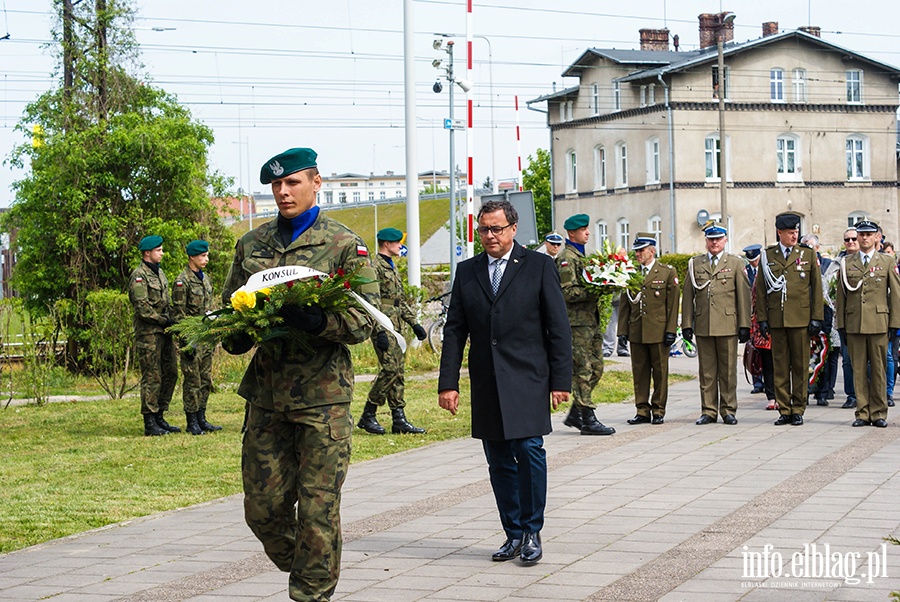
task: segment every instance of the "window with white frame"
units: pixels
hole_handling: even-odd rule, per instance
[[[565,105],[566,105],[565,101],[561,100],[559,104],[559,122],[565,122],[566,120],[566,109]]]
[[[395,191],[395,198],[402,198],[403,196],[403,191],[398,189],[398,190]]]
[[[730,66],[724,66],[724,74],[725,74],[722,93],[725,100],[730,100]],[[712,69],[713,98],[718,100],[719,86],[718,67],[716,64]]]
[[[606,152],[605,148],[601,146],[594,147],[594,190],[605,190],[607,186],[606,165]]]
[[[868,139],[861,135],[855,134],[847,137],[845,146],[847,175],[847,180],[862,180],[869,178]]]
[[[657,242],[657,248],[658,254],[661,254],[662,233],[662,229],[661,225],[662,221],[660,216],[656,215],[647,220],[647,231],[653,234]]]
[[[705,176],[708,181],[718,181],[720,176],[721,154],[721,146],[718,133],[707,135],[704,142],[705,160]],[[727,144],[727,136],[726,138],[726,146]]]
[[[868,218],[865,212],[857,210],[849,213],[847,222],[849,227],[853,227],[859,222]]]
[[[333,202],[333,192],[331,191],[325,191],[325,203],[328,204],[332,204]]]
[[[782,181],[798,181],[802,179],[800,162],[801,158],[800,145],[800,138],[792,134],[786,134],[779,136],[776,140],[776,168],[777,180]]]
[[[361,200],[361,193],[357,191],[353,192],[353,202],[358,204]]]
[[[374,191],[369,191],[368,194],[368,200],[370,201],[374,201],[375,199]]]
[[[379,198],[382,200],[386,199],[386,191],[382,190],[380,193]]]
[[[616,171],[616,187],[619,188],[628,186],[628,166],[627,147],[625,142],[618,142],[615,147]]]
[[[654,184],[660,182],[660,143],[658,138],[654,137],[647,141],[646,148],[646,157],[647,167],[646,180],[648,184]]]
[[[656,103],[655,98],[655,84],[649,84],[647,90],[647,105],[653,105]]]
[[[347,200],[346,192],[342,191],[338,193],[338,201],[340,204],[344,204],[348,201]]]
[[[569,150],[566,154],[566,192],[571,193],[577,191],[577,158],[574,150]]]
[[[807,77],[806,70],[801,68],[795,68],[793,71],[793,101],[797,103],[807,103]]]
[[[613,82],[613,106],[615,111],[621,110],[621,88],[619,82]]]
[[[784,70],[779,68],[770,69],[770,97],[772,102],[785,102],[784,79]]]
[[[645,107],[647,103],[647,86],[643,84],[640,88],[640,102],[639,107]]]
[[[846,95],[848,103],[862,103],[863,70],[861,70],[846,70]]]
[[[596,235],[597,241],[597,245],[599,249],[603,249],[605,242],[609,240],[608,224],[605,220],[601,220],[596,223],[597,230]]]
[[[570,100],[566,102],[566,121],[570,121],[574,119],[574,101]]]
[[[595,83],[591,87],[591,108],[593,116],[599,115],[600,111],[600,88],[599,84]]]
[[[625,218],[618,219],[617,226],[618,230],[617,235],[618,246],[628,250],[629,247],[629,240],[630,236],[629,229],[629,221]]]

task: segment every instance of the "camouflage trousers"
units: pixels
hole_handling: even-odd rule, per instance
[[[586,407],[594,409],[598,406],[592,400],[592,392],[599,382],[604,372],[603,345],[603,331],[591,326],[573,326],[571,329],[572,333],[573,355],[573,375],[572,384],[573,406]]]
[[[390,345],[387,351],[382,351],[375,347],[376,354],[379,361],[380,371],[373,383],[368,396],[368,402],[381,407],[386,400],[390,408],[400,408],[405,407],[405,378],[404,374],[405,364],[405,356],[393,334],[388,334]]]
[[[342,543],[340,519],[341,490],[350,461],[352,422],[349,403],[345,403],[279,413],[249,404],[242,450],[242,468],[245,520],[257,538],[262,542],[265,552],[279,569],[289,573],[289,593],[292,600],[329,600],[338,582]]]
[[[208,346],[202,346],[197,349],[188,351],[182,350],[180,360],[182,376],[182,392],[184,412],[194,413],[206,409],[208,400],[212,387],[211,375],[212,367],[213,348]]]
[[[164,333],[138,333],[136,337],[136,353],[141,372],[141,414],[148,414],[168,411],[177,380],[177,363],[175,346],[171,336]]]

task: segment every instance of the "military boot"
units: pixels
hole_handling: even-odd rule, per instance
[[[181,432],[181,429],[168,423],[165,419],[163,415],[163,411],[158,411],[155,415],[156,424],[162,429],[168,432],[173,433]]]
[[[372,434],[381,435],[387,434],[384,427],[379,424],[376,417],[377,406],[373,403],[367,402],[357,426]]]
[[[413,425],[406,419],[403,407],[391,408],[393,421],[392,426],[392,434],[422,434],[426,432],[425,429],[420,428]]]
[[[582,426],[581,411],[580,413],[581,408],[573,404],[569,412],[564,421],[564,425],[575,428],[580,430]]]
[[[197,416],[198,424],[203,431],[211,432],[216,431],[222,430],[221,426],[214,425],[208,422],[205,415],[206,409],[204,408],[197,411]]]
[[[186,428],[187,432],[193,435],[206,435],[205,431],[201,428],[198,422],[198,412],[186,412],[187,425]]]
[[[168,431],[160,428],[155,419],[155,414],[143,414],[144,426],[144,436],[159,436],[168,434]]]
[[[596,418],[593,408],[581,407],[581,414],[582,421],[581,432],[582,435],[612,435],[617,431],[612,427],[607,427]]]

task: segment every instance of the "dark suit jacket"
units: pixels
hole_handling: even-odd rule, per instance
[[[467,338],[471,339],[468,361],[471,384],[473,437],[490,440],[511,440],[544,435],[551,432],[550,413],[550,390],[570,391],[572,378],[571,333],[556,266],[549,256],[526,250],[515,242],[495,299],[488,278],[488,258],[485,252],[458,265],[444,331],[438,390],[458,390],[459,374]]]

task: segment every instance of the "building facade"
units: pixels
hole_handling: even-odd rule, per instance
[[[764,23],[761,38],[741,43],[731,42],[733,24],[721,14],[700,15],[700,49],[687,51],[669,50],[669,30],[641,30],[641,50],[588,49],[562,75],[580,79],[580,85],[534,99],[530,103],[547,103],[548,125],[552,131],[552,184],[557,229],[570,214],[587,213],[592,217],[594,246],[606,238],[625,248],[638,230],[657,233],[661,252],[695,253],[705,248],[700,224],[721,215],[721,153],[723,148],[730,247],[737,250],[750,243],[771,243],[775,238],[774,215],[788,209],[802,215],[802,231],[817,233],[824,246],[838,248],[846,225],[867,216],[882,224],[890,240],[898,237],[897,120],[899,70],[821,39],[817,27],[779,33],[777,23]],[[723,34],[724,77],[720,87],[716,39]],[[719,141],[719,90],[724,94],[724,145]]]

